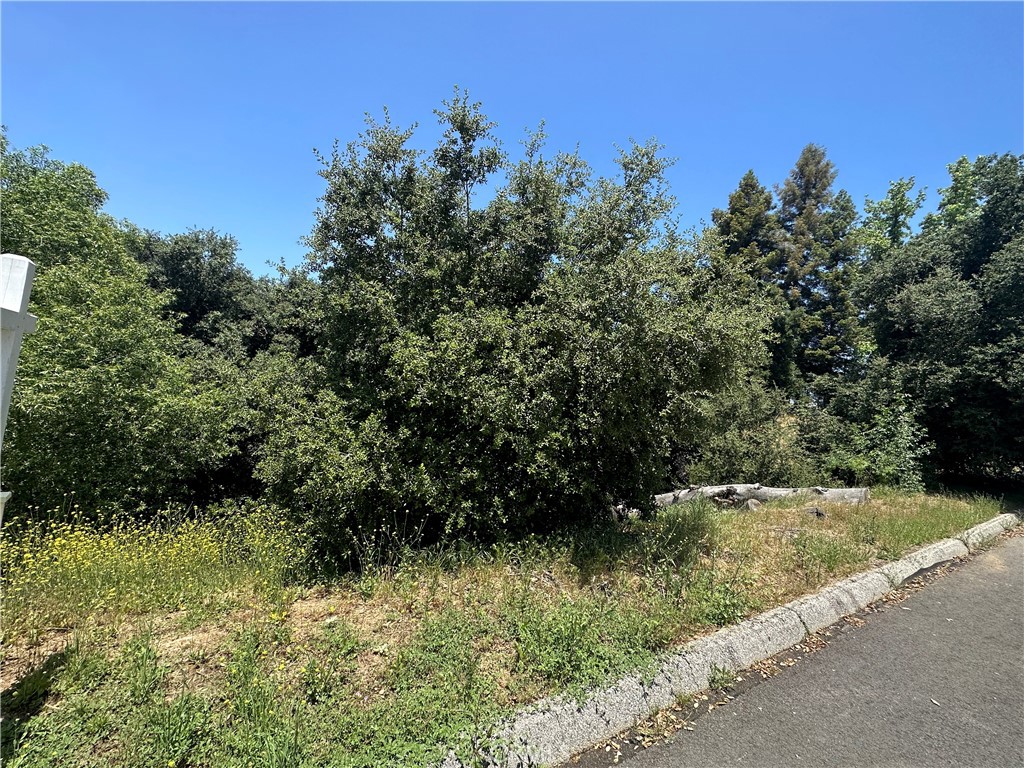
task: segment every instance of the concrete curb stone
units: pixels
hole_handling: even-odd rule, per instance
[[[612,685],[593,691],[584,703],[562,695],[544,700],[517,714],[495,733],[495,741],[506,746],[488,758],[489,765],[511,768],[557,764],[568,760],[572,755],[612,737],[682,697],[705,690],[715,667],[737,672],[802,642],[806,636],[833,624],[875,602],[921,570],[969,554],[1021,521],[1013,514],[1004,514],[961,533],[958,537],[937,541],[882,567],[849,577],[810,595],[688,643],[663,657],[654,676],[646,678],[634,673]],[[442,768],[460,768],[463,764],[451,752],[442,764]]]
[[[877,569],[888,578],[894,588],[897,587],[917,572],[943,562],[968,555],[969,551],[962,541],[952,538],[941,540],[916,551],[901,559],[888,564]]]
[[[877,569],[852,576],[837,583],[835,587],[847,591],[857,605],[859,610],[882,598],[892,590],[891,584],[886,576]]]
[[[813,633],[836,622],[843,617],[860,609],[854,596],[846,590],[834,585],[822,590],[815,594],[804,597],[790,603],[786,607],[796,613],[804,625],[808,633]]]
[[[971,552],[976,551],[982,547],[1005,530],[1012,528],[1019,522],[1019,518],[1013,514],[1002,514],[990,520],[980,524],[966,531],[958,537]]]
[[[751,663],[773,656],[803,641],[806,635],[806,628],[799,616],[789,606],[783,606],[758,615],[749,620],[750,628],[762,637],[763,654]],[[747,664],[744,668],[751,665]]]

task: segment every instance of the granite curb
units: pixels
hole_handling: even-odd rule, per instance
[[[808,636],[870,605],[920,572],[982,548],[1000,534],[1021,522],[1015,514],[1001,514],[956,536],[927,545],[895,561],[831,584],[815,593],[690,642],[662,657],[656,671],[646,675],[632,674],[607,687],[594,690],[585,701],[561,695],[533,704],[497,730],[488,741],[504,746],[481,755],[486,764],[500,768],[550,765],[565,762],[573,755],[625,731],[660,709],[670,706],[681,697],[708,689],[711,675],[722,670],[737,672],[802,642]],[[441,768],[456,768],[465,765],[450,753]]]

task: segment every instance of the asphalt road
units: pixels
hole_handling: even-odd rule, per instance
[[[973,558],[897,604],[865,617],[866,623],[837,634],[826,647],[805,657],[782,674],[758,685],[692,723],[694,731],[681,731],[663,743],[634,754],[625,753],[618,764],[634,768],[753,766],[757,768],[857,766],[1024,768],[1024,536],[1016,536]]]

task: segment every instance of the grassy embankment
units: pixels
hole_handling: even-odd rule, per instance
[[[993,500],[880,493],[865,507],[824,506],[825,519],[809,515],[800,502],[767,506],[753,513],[718,513],[706,504],[679,505],[652,521],[631,521],[624,526],[479,548],[452,546],[414,552],[357,576],[318,585],[306,561],[304,538],[270,514],[256,512],[232,519],[95,529],[87,525],[38,523],[9,527],[3,535],[3,757],[5,766],[367,766],[436,763],[445,744],[467,750],[466,734],[523,704],[558,691],[576,692],[653,662],[659,651],[922,544],[963,530],[1001,511]]]

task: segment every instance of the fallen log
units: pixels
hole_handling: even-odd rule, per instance
[[[798,488],[779,488],[763,486],[759,484],[733,484],[729,485],[694,487],[674,491],[655,496],[655,505],[662,507],[693,500],[700,497],[708,498],[724,506],[738,506],[749,500],[753,500],[763,503],[803,495],[810,497],[815,501],[845,503],[866,503],[870,498],[869,488],[828,488],[820,487]]]

